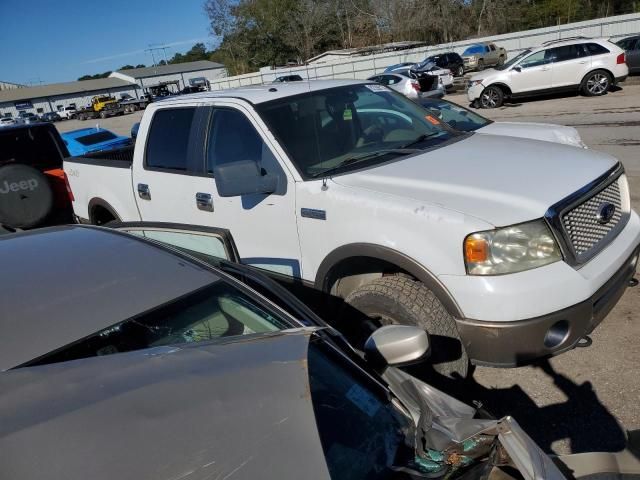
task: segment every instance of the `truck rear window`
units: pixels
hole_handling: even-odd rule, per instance
[[[35,126],[31,128],[10,128],[0,130],[0,166],[13,163],[28,165],[43,170],[62,168],[63,157],[68,155],[63,145],[59,145],[54,137],[54,133],[49,127]]]
[[[96,144],[116,139],[118,137],[111,132],[107,131],[102,131],[94,133],[88,135],[76,138],[76,140],[83,145],[87,146]]]

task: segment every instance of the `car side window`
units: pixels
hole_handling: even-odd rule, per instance
[[[244,113],[238,110],[229,108],[215,108],[207,142],[207,172],[212,173],[215,166],[240,161],[248,160],[256,162],[261,166],[266,157],[274,158],[271,152],[256,129]]]
[[[629,50],[640,50],[640,39],[636,39],[631,41],[629,46]]]
[[[497,48],[493,45],[490,45],[489,47],[491,51],[495,51],[496,49]]]
[[[608,49],[601,45],[594,43],[588,43],[587,42],[586,47],[590,55],[598,55],[603,54],[610,53]]]
[[[551,61],[556,62],[561,62],[575,59],[584,56],[584,52],[581,47],[581,45],[566,45],[547,50],[545,57]]]
[[[402,79],[400,77],[394,76],[389,76],[389,79],[387,85],[393,85],[401,82]]]
[[[390,77],[391,76],[385,75],[380,75],[382,76],[378,77],[378,82],[383,85],[389,85]]]
[[[549,59],[545,55],[547,51],[543,50],[532,54],[524,59],[520,62],[519,66],[523,68],[529,68],[542,65],[549,63]]]
[[[188,150],[191,127],[196,109],[195,107],[161,109],[154,113],[147,142],[145,157],[145,166],[154,169],[165,169],[180,172],[187,171]]]

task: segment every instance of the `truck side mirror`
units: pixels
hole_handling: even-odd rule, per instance
[[[515,66],[514,68],[513,66],[513,70],[517,72],[521,72],[522,70],[523,69],[519,66]]]
[[[278,176],[271,174],[263,174],[257,162],[249,160],[244,160],[215,166],[213,170],[215,180],[218,193],[221,197],[229,197],[253,194],[269,194],[275,192],[278,188]]]
[[[388,366],[403,366],[421,362],[427,358],[430,352],[430,343],[428,335],[426,331],[418,327],[403,325],[388,325],[375,330],[367,340],[364,348],[366,359],[378,364],[382,363]]]

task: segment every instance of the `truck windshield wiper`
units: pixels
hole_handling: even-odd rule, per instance
[[[435,133],[423,134],[421,135],[412,141],[400,147],[402,149],[408,148],[412,146],[416,145],[432,137],[440,134],[442,132],[433,132]]]
[[[390,154],[407,155],[420,151],[416,149],[407,149],[404,147],[399,148],[381,150],[361,155],[349,157],[343,160],[336,165],[313,175],[314,178],[321,176],[325,176],[351,164],[357,163],[357,162],[374,158]]]

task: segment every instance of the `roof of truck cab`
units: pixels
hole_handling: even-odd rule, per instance
[[[0,302],[3,312],[0,322],[0,371],[6,370],[41,356],[63,346],[219,280],[216,274],[171,252],[131,236],[103,228],[79,226],[60,226],[0,236],[0,262],[2,269],[3,286],[0,290]]]
[[[343,86],[354,85],[360,85],[373,82],[358,80],[311,80],[309,81],[301,81],[277,84],[259,85],[254,85],[215,91],[203,92],[167,98],[154,103],[166,105],[167,104],[190,102],[197,100],[202,101],[229,98],[241,99],[254,104],[264,103],[272,100],[312,92]]]

